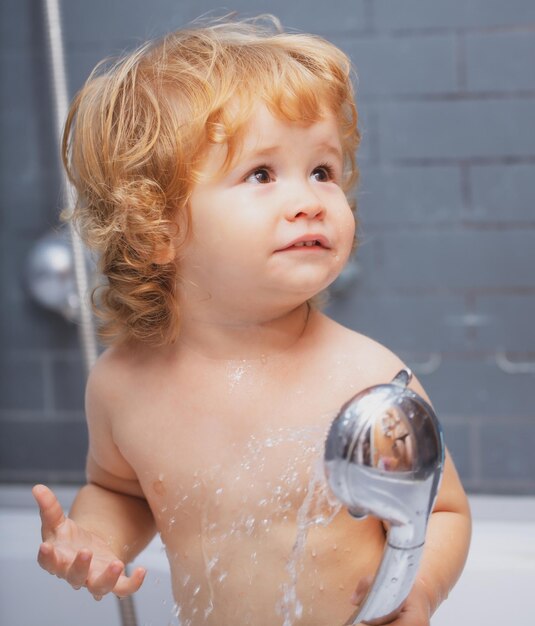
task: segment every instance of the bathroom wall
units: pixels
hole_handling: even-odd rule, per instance
[[[357,91],[363,140],[360,156],[362,175],[359,191],[360,245],[356,259],[357,276],[347,289],[332,298],[329,310],[336,319],[387,344],[412,366],[432,398],[445,429],[447,441],[467,488],[473,492],[535,493],[535,412],[530,393],[535,381],[535,349],[533,323],[535,316],[535,62],[535,4],[530,0],[447,0],[340,0],[330,5],[308,0],[262,2],[235,0],[222,6],[248,16],[269,10],[279,16],[286,27],[315,32],[334,41],[352,56],[358,75]],[[0,7],[0,129],[0,252],[1,256],[0,349],[0,482],[82,481],[86,439],[83,411],[83,367],[75,328],[55,314],[42,309],[30,299],[24,284],[25,261],[36,240],[57,225],[60,191],[41,3],[30,0],[2,0]],[[212,10],[226,11],[210,0],[94,0],[90,2],[64,2],[64,26],[71,93],[78,89],[96,62]]]

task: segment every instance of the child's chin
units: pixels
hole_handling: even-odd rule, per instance
[[[308,299],[312,298],[326,291],[334,282],[339,276],[340,272],[335,272],[325,277],[321,280],[310,281],[310,283],[306,285],[306,290],[309,294]]]
[[[295,298],[297,304],[308,302],[320,302],[325,296],[329,286],[334,280],[327,281],[306,288],[302,285],[296,286],[295,289],[290,292]]]

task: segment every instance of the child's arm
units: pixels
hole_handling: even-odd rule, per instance
[[[124,574],[124,564],[131,560],[147,545],[155,531],[154,519],[134,471],[124,458],[114,442],[111,415],[125,415],[119,403],[126,392],[119,388],[113,365],[105,358],[98,361],[89,377],[86,395],[86,407],[89,435],[89,450],[87,464],[88,484],[80,490],[67,518],[53,492],[43,485],[34,486],[33,494],[39,506],[42,522],[42,543],[39,550],[38,562],[46,570],[64,579],[77,589],[84,585],[98,599],[108,592],[123,596],[136,592],[142,583],[146,571],[139,567],[129,577]]]
[[[430,518],[426,538],[426,543],[415,587],[425,594],[429,602],[431,615],[446,598],[461,574],[467,557],[471,535],[471,517],[468,502],[449,454],[447,454],[442,483],[437,500]]]

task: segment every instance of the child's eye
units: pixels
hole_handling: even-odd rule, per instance
[[[322,164],[314,169],[312,173],[312,177],[319,182],[326,182],[333,181],[335,178],[334,169],[330,165],[326,164]]]
[[[257,184],[264,184],[272,182],[273,180],[271,172],[269,168],[262,166],[264,167],[259,167],[252,171],[245,179],[245,181],[250,183]]]

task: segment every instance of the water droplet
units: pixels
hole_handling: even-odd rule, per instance
[[[255,520],[253,516],[250,516],[246,519],[245,524],[246,530],[249,535],[251,535],[254,529],[255,524]]]
[[[219,560],[219,556],[214,556],[208,563],[206,567],[207,572],[209,575],[212,570],[217,564]]]
[[[391,579],[391,583],[397,583],[398,579],[395,577],[394,577]]]
[[[156,494],[160,495],[164,495],[166,491],[162,479],[159,478],[158,480],[153,482],[152,486]],[[161,473],[160,476],[162,476]]]

